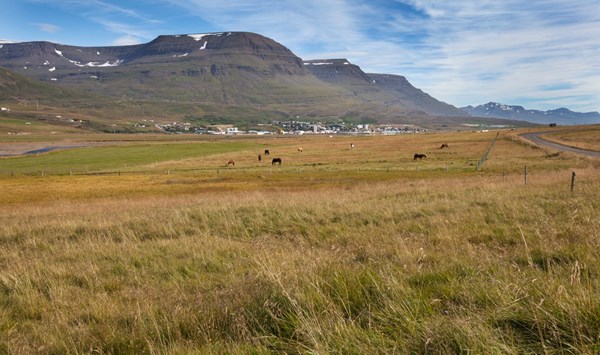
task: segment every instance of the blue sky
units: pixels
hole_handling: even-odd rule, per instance
[[[600,111],[600,0],[309,0],[303,1],[273,0],[134,0],[0,0],[0,41],[46,41],[83,46],[100,46],[130,44],[147,42],[162,34],[180,34],[231,31],[246,31],[259,33],[282,43],[303,59],[346,58],[367,72],[404,75],[412,84],[439,99],[457,106],[474,105],[494,101],[537,109],[551,109],[566,107],[578,111]]]

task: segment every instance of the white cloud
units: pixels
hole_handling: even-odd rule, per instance
[[[140,38],[130,35],[126,35],[119,37],[113,41],[113,45],[117,46],[132,45],[139,44],[143,42]]]
[[[600,110],[600,66],[597,59],[600,55],[600,47],[597,40],[600,36],[600,3],[589,1],[572,2],[552,0],[539,4],[512,0],[504,2],[481,2],[481,8],[470,8],[464,11],[451,11],[449,6],[446,11],[455,15],[424,23],[431,35],[429,41],[439,51],[425,59],[423,64],[430,67],[431,71],[416,74],[414,82],[423,87],[434,96],[459,105],[476,104],[492,101],[528,105],[528,101],[542,103],[545,108],[567,107],[580,110]],[[570,83],[564,89],[550,91],[544,88],[558,83]],[[452,7],[461,2],[452,2]]]
[[[42,23],[35,23],[34,25],[40,30],[44,32],[51,33],[55,33],[61,30],[60,27],[57,26],[52,24]]]

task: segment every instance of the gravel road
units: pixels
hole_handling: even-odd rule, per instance
[[[569,152],[583,155],[596,157],[600,158],[600,152],[598,151],[589,150],[577,148],[549,141],[542,138],[541,135],[549,133],[550,131],[543,132],[534,132],[521,134],[520,136],[529,141],[541,146],[549,147],[550,148],[565,152]],[[551,131],[552,133],[556,133],[559,131]]]

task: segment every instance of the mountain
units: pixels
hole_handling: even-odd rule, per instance
[[[355,96],[362,99],[366,102],[378,101],[388,106],[399,105],[415,112],[420,112],[432,115],[443,116],[465,116],[464,112],[453,106],[437,100],[411,85],[405,77],[391,74],[367,74],[359,67],[350,63],[347,59],[321,59],[319,60],[305,60],[304,64],[314,75],[323,81],[344,88]]]
[[[150,42],[136,45],[101,47],[81,47],[45,42],[0,43],[0,67],[61,90],[87,95],[95,108],[84,113],[92,119],[97,116],[107,120],[102,124],[127,123],[131,117],[151,117],[168,122],[178,120],[267,122],[272,119],[295,117],[325,120],[342,118],[349,121],[414,124],[429,128],[458,124],[468,118],[464,112],[451,105],[439,101],[413,86],[402,76],[383,74],[368,74],[344,59],[302,60],[283,45],[259,34],[244,32],[219,33],[160,36]],[[492,119],[481,120],[477,122],[492,122]]]
[[[470,106],[460,108],[472,116],[481,117],[490,117],[506,119],[520,120],[534,123],[543,124],[555,123],[563,125],[588,124],[600,123],[600,113],[596,112],[590,112],[584,113],[574,112],[566,108],[561,108],[554,110],[541,111],[539,110],[527,109],[521,106],[511,105],[506,105],[493,102],[474,107]]]

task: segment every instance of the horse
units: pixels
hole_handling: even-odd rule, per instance
[[[415,154],[414,155],[414,160],[418,160],[417,159],[421,160],[422,158],[426,158],[426,155],[425,154],[421,154],[417,153]]]
[[[355,147],[354,143],[351,143],[350,148],[353,149]]]
[[[272,165],[276,165],[277,164],[281,165],[282,163],[282,159],[280,158],[273,158],[272,161]]]
[[[262,157],[259,153],[258,158],[259,163],[262,159]]]
[[[449,148],[448,144],[447,143],[443,143],[440,147],[440,149]]]
[[[235,163],[233,159],[230,159],[230,160],[226,162],[226,166],[231,166],[229,165],[234,166],[235,166]]]
[[[268,149],[264,150],[264,155],[268,155],[266,156],[270,155],[270,153]]]
[[[303,152],[303,148],[301,147],[299,147],[297,148],[298,152]]]

